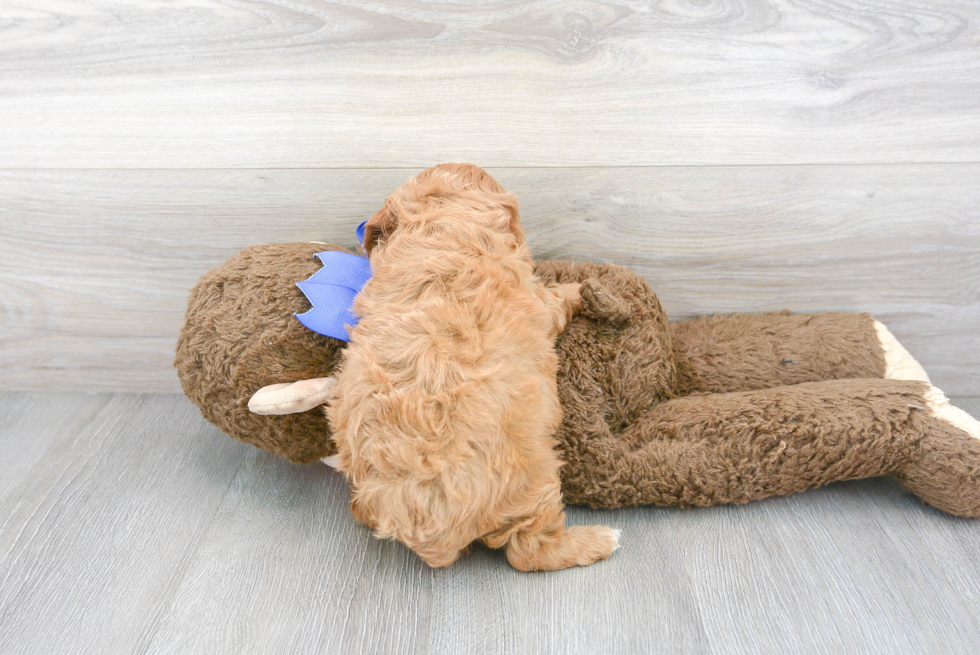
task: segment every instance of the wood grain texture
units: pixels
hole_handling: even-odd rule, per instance
[[[0,501],[0,653],[84,653],[137,652],[144,649],[229,485],[239,465],[245,447],[224,437],[203,421],[187,400],[178,396],[120,396],[79,399],[40,394],[2,395],[2,407],[21,407],[35,419],[2,426],[0,445],[4,457],[47,437],[49,447]],[[93,402],[102,408],[93,413]]]
[[[427,166],[439,161],[470,160],[489,166],[526,166],[967,162],[980,160],[980,5],[962,0],[902,0],[885,4],[863,0],[613,0],[542,0],[526,3],[426,3],[396,0],[322,2],[315,0],[151,0],[135,3],[106,0],[1,0],[0,7],[0,120],[0,163],[9,168],[234,168]]]
[[[82,432],[108,403],[108,395],[87,395],[51,392],[44,395],[0,395],[0,473],[0,502],[21,483],[44,458],[52,456],[51,450],[65,435]]]
[[[705,652],[707,647],[676,545],[662,512],[659,519],[642,510],[597,512],[574,508],[569,520],[631,526],[632,546],[623,546],[615,558],[596,566],[545,575],[527,575],[512,570],[502,553],[477,547],[458,565],[445,570],[431,570],[399,543],[374,540],[367,529],[355,523],[349,513],[347,486],[339,474],[320,466],[298,467],[253,450],[230,490],[151,645],[150,653],[227,652],[232,653],[301,652],[366,653],[640,652],[646,644],[667,643],[690,652]]]
[[[568,508],[570,524],[602,523],[623,529],[623,546],[610,559],[587,568],[544,574],[521,574],[509,568],[502,553],[477,548],[447,570],[430,570],[400,544],[376,540],[349,515],[347,488],[341,476],[322,465],[296,466],[217,434],[185,398],[174,395],[97,395],[0,392],[0,464],[37,440],[49,447],[0,499],[0,651],[22,654],[62,652],[223,653],[566,653],[925,652],[976,652],[980,645],[977,599],[980,588],[980,521],[950,517],[924,506],[891,478],[857,481],[743,506],[697,509],[634,508],[614,511]],[[980,398],[953,401],[980,416]]]
[[[373,539],[368,530],[354,523],[349,510],[349,495],[344,478],[326,466],[295,466],[257,449],[252,449],[213,521],[148,650],[152,653],[422,653],[429,621],[431,570],[402,545]]]
[[[479,549],[467,557],[466,565],[436,572],[432,586],[432,617],[428,653],[643,653],[658,652],[709,653],[709,644],[678,545],[670,526],[668,509],[646,508],[605,511],[570,506],[567,511],[569,525],[606,525],[623,530],[622,545],[609,559],[587,568],[578,568],[545,575],[526,575],[511,569],[502,553]]]
[[[980,627],[980,543],[974,522],[966,519],[955,520],[934,509],[922,506],[915,496],[904,491],[896,480],[890,482],[899,492],[889,497],[894,498],[894,509],[888,508],[904,520],[899,529],[911,531],[924,546],[936,563],[937,576],[953,590],[954,594],[962,600],[972,625]],[[980,398],[952,398],[953,404],[965,410],[975,417],[980,417]]]
[[[718,312],[868,310],[885,322],[948,394],[980,392],[980,164],[944,165],[515,169],[491,169],[519,198],[530,245],[536,257],[604,261],[628,266],[645,276],[674,319]],[[413,169],[340,171],[0,171],[0,388],[160,391],[179,389],[171,361],[189,290],[201,274],[250,244],[314,240],[353,245],[353,226],[371,215]]]
[[[671,516],[713,653],[786,652],[892,653],[899,652],[970,652],[980,646],[980,634],[968,604],[943,577],[940,563],[908,524],[922,522],[921,514],[931,514],[933,510],[898,501],[909,493],[887,478],[835,484],[790,497],[770,499],[744,506],[674,511]],[[959,573],[971,560],[962,559],[944,563]],[[944,525],[964,523],[962,519],[942,515],[938,521]],[[979,525],[966,521],[965,530],[976,537]]]

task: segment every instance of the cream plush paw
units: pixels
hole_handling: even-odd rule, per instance
[[[925,400],[930,410],[935,417],[954,426],[976,439],[980,440],[980,422],[965,411],[952,405],[942,391],[935,387],[930,387],[925,396]]]
[[[884,352],[886,370],[884,375],[884,379],[916,380],[926,382],[930,381],[924,369],[898,341],[891,333],[884,324],[876,320],[875,327],[881,346]]]

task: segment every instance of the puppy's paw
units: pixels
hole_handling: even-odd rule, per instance
[[[620,545],[621,531],[605,526],[575,526],[568,529],[568,533],[575,545],[574,549],[577,556],[576,565],[587,565],[608,558]]]
[[[610,291],[600,282],[594,278],[589,278],[582,282],[580,291],[584,305],[583,314],[594,319],[603,320],[618,326],[626,323],[630,318],[629,307],[620,297]]]

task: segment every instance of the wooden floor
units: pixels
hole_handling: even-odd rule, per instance
[[[694,509],[569,510],[570,523],[600,522],[623,529],[623,545],[610,559],[590,567],[541,575],[512,571],[501,553],[479,548],[447,570],[430,570],[398,543],[380,542],[350,518],[343,478],[325,466],[296,466],[222,436],[180,395],[6,393],[0,400],[0,653],[181,653],[793,653],[798,652],[963,653],[980,651],[980,522],[949,517],[921,504],[891,478],[855,481],[743,506]],[[954,401],[975,415],[980,414],[980,397]]]

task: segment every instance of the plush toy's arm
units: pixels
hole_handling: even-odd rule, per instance
[[[557,337],[565,328],[570,320],[577,315],[582,314],[595,320],[600,320],[615,324],[622,324],[629,320],[629,308],[616,294],[609,292],[596,278],[586,278],[580,283],[546,283],[538,289],[543,301],[554,313],[553,337]]]
[[[326,403],[333,396],[333,388],[336,383],[335,378],[326,377],[303,380],[292,383],[282,383],[265,386],[254,393],[250,399],[248,405],[249,410],[253,413],[263,415],[280,415],[304,412]]]
[[[615,293],[611,291],[595,278],[587,278],[582,282],[580,292],[582,300],[582,314],[590,318],[621,326],[630,320],[630,307],[624,300]]]
[[[811,315],[783,313],[744,315],[740,314],[705,317],[671,324],[672,340],[678,374],[678,393],[707,392],[716,393],[762,389],[814,381],[855,378],[876,378],[929,380],[924,371],[881,323],[874,320],[869,314],[827,313]]]

